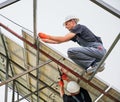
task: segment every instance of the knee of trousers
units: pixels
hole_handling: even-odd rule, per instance
[[[69,48],[67,52],[69,58],[73,58],[77,56],[77,51],[73,48]]]

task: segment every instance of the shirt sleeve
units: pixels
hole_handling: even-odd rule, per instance
[[[71,32],[76,34],[71,40],[75,42],[76,42],[76,38],[79,33],[79,37],[81,33],[82,35],[81,31],[82,33],[82,29],[79,23],[78,25],[76,25],[71,31],[70,29]]]
[[[82,30],[83,30],[80,24],[77,25],[70,31],[76,34],[81,34]]]

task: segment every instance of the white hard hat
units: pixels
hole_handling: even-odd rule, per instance
[[[64,26],[66,22],[70,20],[75,19],[77,24],[78,21],[79,23],[79,18],[78,18],[75,16],[71,15],[66,17],[64,23],[63,24]]]
[[[79,92],[80,88],[79,84],[78,84],[74,81],[70,81],[67,85],[67,90],[68,92],[73,93]]]

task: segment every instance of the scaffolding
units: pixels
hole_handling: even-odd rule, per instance
[[[67,58],[58,52],[47,45],[38,40],[36,36],[36,4],[36,0],[33,0],[34,14],[34,20],[33,18],[34,26],[34,30],[33,32],[34,36],[30,36],[25,30],[22,30],[22,37],[13,30],[9,28],[1,22],[0,23],[0,28],[4,29],[5,30],[19,39],[23,42],[23,46],[21,46],[17,44],[13,41],[7,37],[6,37],[2,31],[0,33],[0,77],[1,81],[0,86],[6,85],[5,86],[5,102],[7,102],[8,87],[12,89],[12,102],[18,102],[24,99],[31,102],[59,102],[63,101],[59,94],[58,79],[59,81],[59,73],[57,69],[59,67],[63,68],[67,71],[67,75],[73,80],[78,81],[76,80],[80,79],[80,83],[79,81],[80,86],[88,90],[88,92],[89,92],[93,102],[120,102],[120,92],[105,82],[94,76],[96,73],[98,69],[89,77],[85,75],[84,74],[84,69],[72,62]],[[106,55],[102,60],[98,67],[103,63],[112,50],[119,40],[120,38],[120,32],[118,35],[111,46]],[[17,98],[15,98],[15,93],[17,93]],[[22,95],[22,98],[18,97]],[[65,89],[66,87],[66,82],[65,84]]]

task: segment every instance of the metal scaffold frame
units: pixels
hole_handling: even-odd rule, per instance
[[[0,86],[1,86],[5,85],[5,102],[7,102],[8,87],[9,87],[13,90],[12,93],[12,102],[18,102],[24,99],[26,99],[29,101],[38,102],[42,101],[43,102],[47,102],[46,96],[47,97],[52,101],[49,102],[51,102],[55,101],[53,97],[51,97],[54,93],[58,99],[58,101],[61,100],[58,90],[56,90],[56,86],[57,84],[56,80],[48,78],[51,76],[44,75],[50,80],[51,80],[49,84],[46,80],[44,81],[40,78],[45,74],[40,70],[47,67],[45,66],[52,67],[55,71],[56,69],[55,65],[52,65],[53,63],[63,68],[68,71],[68,75],[72,77],[75,80],[79,78],[80,80],[80,85],[85,85],[88,90],[89,90],[91,94],[94,99],[94,101],[99,100],[101,101],[106,99],[107,101],[116,102],[120,102],[119,98],[119,92],[118,92],[110,86],[105,83],[94,77],[98,70],[101,65],[106,59],[119,40],[120,38],[120,32],[118,35],[111,46],[107,53],[102,60],[97,69],[93,74],[91,77],[87,78],[84,74],[84,70],[75,65],[76,69],[74,71],[73,68],[72,70],[70,65],[64,64],[66,63],[60,60],[65,58],[64,57],[60,55],[60,57],[56,58],[52,55],[48,52],[51,52],[51,51],[57,55],[56,52],[54,52],[43,44],[38,40],[36,32],[37,32],[36,26],[37,18],[36,20],[37,10],[37,0],[33,0],[33,32],[34,36],[33,37],[29,37],[28,34],[23,34],[23,37],[18,34],[0,22],[0,27],[1,27],[22,41],[23,41],[24,45],[23,51],[25,56],[24,58],[25,58],[24,65],[25,63],[25,68],[21,65],[20,65],[15,61],[12,58],[11,54],[13,53],[14,55],[15,56],[21,60],[24,60],[24,59],[19,56],[13,52],[8,50],[10,49],[7,43],[5,43],[9,40],[1,33],[1,38],[3,46],[1,44],[0,47],[4,48],[5,53],[0,52],[1,59],[6,59],[5,70],[0,69],[0,73],[2,73],[5,75],[5,79],[1,81]],[[90,0],[93,2],[104,8],[115,16],[120,18],[120,16],[119,12],[113,10],[113,7],[111,10],[111,7],[107,5],[103,2],[101,4],[100,0]],[[35,56],[35,66],[33,66],[29,63],[29,59],[28,58],[30,55],[31,52]],[[27,81],[28,87],[27,87],[19,81],[19,78],[25,77],[23,76],[26,76],[28,80]],[[8,0],[11,2],[5,2],[3,7],[3,4],[0,9],[15,2],[20,0]],[[29,92],[30,93],[24,94],[18,91],[20,91],[20,86],[21,86]],[[51,94],[48,96],[48,94],[41,92],[46,89],[50,90]],[[31,80],[35,79],[36,83],[33,91],[33,87],[31,84]],[[15,74],[15,69],[14,67],[18,67],[16,69],[18,69],[22,71],[21,73]],[[74,66],[74,64],[68,60],[65,62]],[[34,54],[31,50],[30,52],[29,46],[30,47],[35,50]],[[80,73],[77,73],[77,71],[75,71],[77,68],[80,69]],[[28,37],[32,39],[32,43],[26,38]],[[90,90],[94,90],[99,93],[95,93],[98,95],[94,95],[96,94]],[[15,100],[15,93],[17,93],[17,100]],[[19,96],[20,94],[22,97],[21,99]],[[114,91],[115,95],[112,94]],[[35,71],[35,74],[32,73]],[[46,51],[49,49],[47,53]],[[44,57],[43,58],[43,59],[40,58]],[[27,32],[22,32],[25,33]],[[12,74],[9,73],[11,72]],[[42,96],[40,95],[43,94]]]
[[[89,80],[88,80],[77,73],[72,70],[68,67],[63,64],[57,60],[55,59],[51,56],[40,49],[39,50],[39,51],[50,59],[48,62],[46,62],[43,64],[31,69],[24,71],[24,72],[13,77],[8,79],[7,78],[5,82],[4,80],[1,84],[0,82],[0,86],[4,85],[22,76],[32,71],[37,69],[38,68],[43,66],[51,62],[52,61],[56,63],[61,66],[63,66],[61,67],[65,69],[74,75],[82,80],[87,83],[91,86],[98,90],[100,92],[113,100],[117,101],[119,101],[115,99],[117,98],[115,98],[109,94],[107,93],[103,90],[102,90],[94,84]],[[1,26],[5,29],[10,32],[17,37],[28,44],[35,49],[37,49],[37,46],[34,44],[33,44],[22,37],[20,36],[16,33],[1,23],[0,22],[0,26]],[[118,37],[120,37],[120,33],[119,35],[117,38],[118,40]]]

